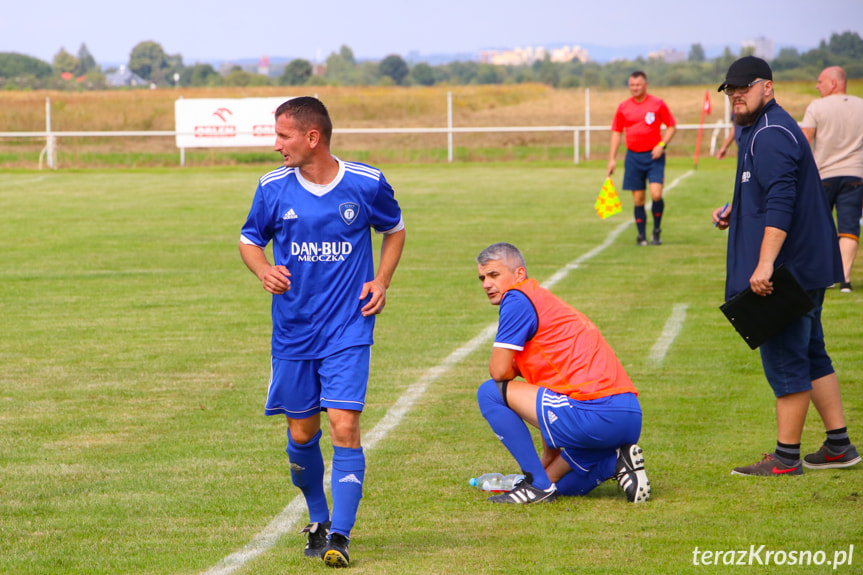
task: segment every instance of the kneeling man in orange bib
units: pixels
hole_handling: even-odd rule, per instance
[[[483,250],[476,259],[479,279],[491,304],[499,307],[499,322],[489,367],[491,378],[480,386],[478,393],[479,409],[496,435],[517,461],[525,477],[511,491],[490,497],[490,502],[521,504],[553,501],[558,495],[584,495],[607,479],[616,478],[631,503],[642,503],[650,498],[650,486],[645,470],[642,450],[636,443],[640,436],[642,415],[635,388],[612,349],[589,319],[528,277],[524,259],[516,247],[506,243],[496,243]],[[537,454],[527,423],[539,429],[543,440],[542,454]]]

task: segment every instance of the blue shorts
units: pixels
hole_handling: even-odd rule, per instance
[[[573,469],[580,468],[585,469],[612,455],[616,456],[616,450],[622,445],[637,442],[640,436],[642,417],[640,405],[634,393],[624,393],[587,401],[577,401],[543,387],[537,395],[536,406],[540,430],[547,445],[551,448],[561,448],[563,457]]]
[[[647,189],[646,182],[664,184],[664,173],[666,161],[665,153],[657,160],[652,159],[650,151],[644,152],[633,152],[628,150],[625,157],[625,167],[623,185],[622,189],[635,191]]]
[[[863,178],[849,176],[827,178],[821,181],[832,211],[835,205],[836,212],[838,236],[859,240],[861,210],[863,210]]]
[[[304,419],[312,416],[327,408],[341,409],[359,411],[363,410],[369,374],[370,354],[371,346],[357,346],[345,349],[323,359],[309,360],[286,360],[273,357],[271,374],[265,412],[266,416],[282,414],[292,419]]]
[[[821,320],[821,313],[825,290],[822,288],[808,293],[816,304],[816,308],[761,345],[760,350],[765,375],[777,398],[794,393],[812,390],[811,382],[834,372],[831,360],[826,351]]]

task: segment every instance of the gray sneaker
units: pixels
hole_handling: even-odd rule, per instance
[[[763,454],[763,459],[751,465],[743,467],[737,467],[732,470],[732,475],[757,476],[770,476],[793,475],[799,475],[803,474],[802,464],[800,462],[795,466],[789,466],[776,459],[772,453],[767,454]]]
[[[853,466],[861,461],[861,457],[853,444],[847,447],[843,452],[837,453],[830,450],[827,446],[822,444],[818,451],[804,456],[803,461],[804,466],[811,469],[842,468]]]

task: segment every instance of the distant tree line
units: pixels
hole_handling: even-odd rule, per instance
[[[503,66],[471,61],[460,61],[433,66],[423,62],[410,64],[397,54],[390,55],[379,61],[358,61],[347,45],[330,54],[321,66],[304,59],[292,60],[277,70],[274,76],[259,74],[256,70],[235,66],[219,71],[207,63],[184,64],[181,54],[169,55],[158,42],[147,41],[138,43],[131,51],[127,68],[149,85],[158,87],[271,86],[328,85],[345,86],[392,85],[407,86],[507,84],[537,82],[560,88],[583,87],[623,87],[634,69],[645,70],[653,86],[694,85],[716,83],[735,59],[752,52],[746,49],[737,54],[727,47],[719,57],[708,60],[700,43],[692,44],[687,61],[668,63],[661,59],[639,57],[633,60],[618,60],[603,64],[592,62],[552,62],[549,58],[522,66]],[[15,53],[0,53],[0,89],[66,89],[89,90],[109,88],[107,75],[117,70],[103,70],[83,43],[76,56],[61,48],[51,64],[29,56]],[[782,48],[771,64],[775,80],[797,80],[812,81],[825,66],[838,65],[844,68],[849,78],[863,78],[863,41],[858,33],[848,31],[822,40],[818,47],[801,54],[796,48]]]

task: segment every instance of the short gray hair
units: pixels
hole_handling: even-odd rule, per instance
[[[515,271],[518,267],[527,268],[523,256],[517,248],[511,244],[503,242],[499,242],[491,245],[480,252],[476,259],[477,264],[482,266],[486,265],[491,261],[504,261],[511,271]]]
[[[298,129],[303,132],[313,129],[319,130],[323,141],[329,146],[332,134],[332,122],[326,107],[317,97],[302,96],[289,99],[281,104],[276,110],[274,116],[276,120],[283,115],[290,116],[294,121]]]

